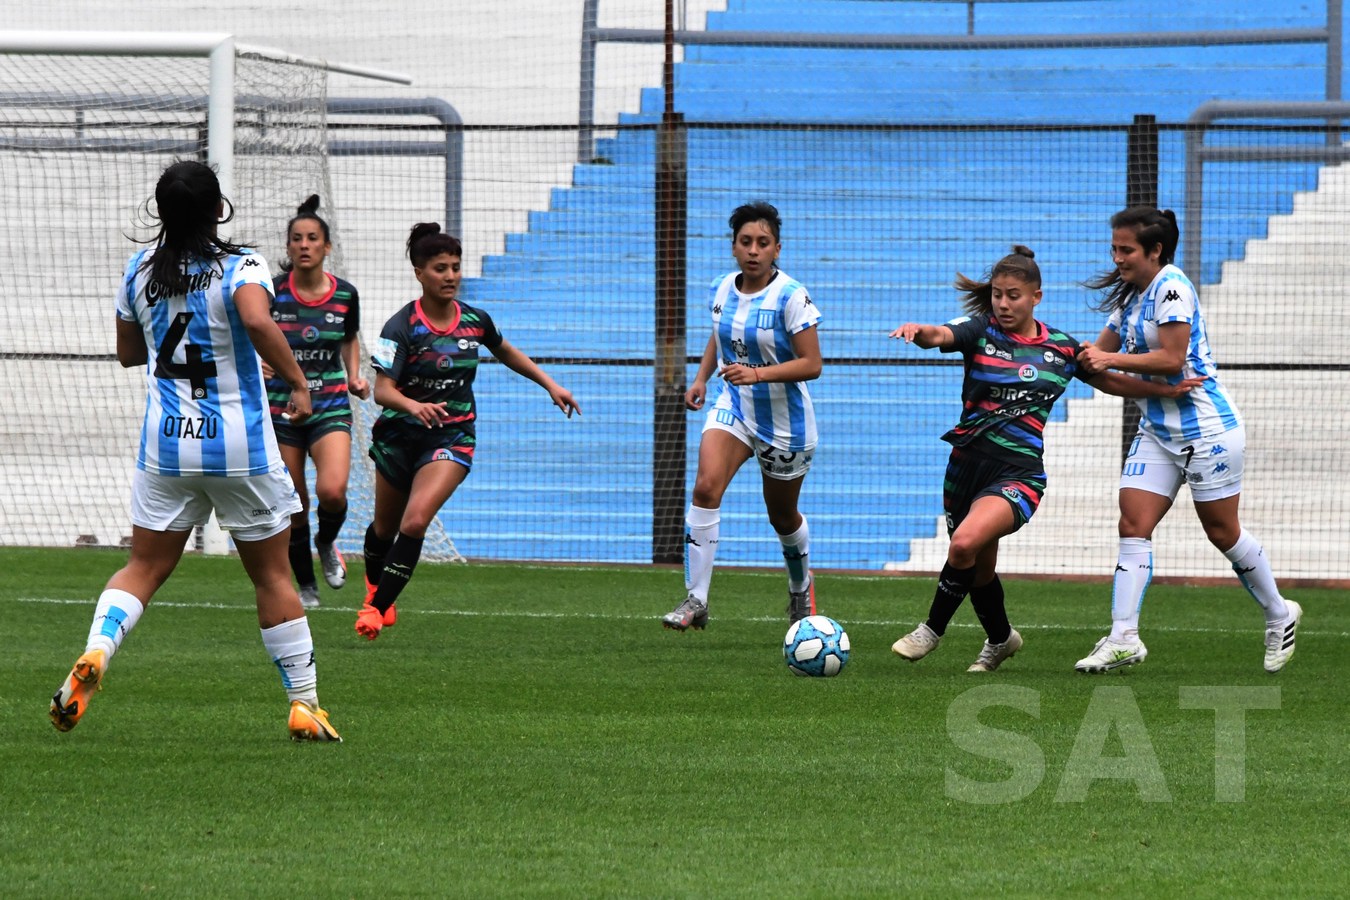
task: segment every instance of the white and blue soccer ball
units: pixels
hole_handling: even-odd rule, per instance
[[[849,660],[850,646],[848,635],[837,621],[823,615],[812,615],[793,623],[788,630],[784,640],[784,655],[786,663],[795,674],[804,676],[827,677],[837,675]]]

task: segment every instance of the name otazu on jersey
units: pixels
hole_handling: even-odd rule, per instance
[[[212,440],[217,438],[219,431],[219,420],[216,415],[201,417],[165,416],[162,423],[162,433],[164,437],[181,439]]]

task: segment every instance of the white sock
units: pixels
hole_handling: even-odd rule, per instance
[[[125,637],[136,624],[144,610],[144,606],[140,600],[126,591],[115,589],[105,589],[99,597],[86,644],[86,651],[102,648],[110,659],[120,647]]]
[[[685,563],[685,583],[687,591],[707,604],[711,578],[720,532],[720,510],[697,507],[691,504],[686,518]]]
[[[1248,592],[1263,608],[1267,624],[1272,624],[1282,621],[1288,617],[1289,612],[1284,600],[1278,590],[1269,562],[1259,541],[1242,528],[1237,544],[1223,554],[1231,562],[1235,572]]]
[[[781,544],[788,574],[789,591],[798,592],[806,590],[809,584],[809,565],[808,560],[810,539],[808,523],[803,515],[801,526],[794,532],[787,535],[777,535]]]
[[[317,707],[317,679],[312,638],[306,617],[301,617],[261,631],[264,647],[279,671],[282,683],[290,700],[302,700]]]
[[[1113,579],[1112,602],[1112,627],[1110,638],[1113,642],[1137,641],[1139,616],[1145,593],[1151,581],[1153,571],[1152,543],[1150,539],[1138,538],[1121,538],[1119,542],[1118,560]]]

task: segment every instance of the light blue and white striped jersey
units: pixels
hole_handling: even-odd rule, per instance
[[[736,363],[753,367],[771,365],[796,358],[790,337],[817,324],[821,316],[804,286],[779,270],[769,284],[759,292],[749,296],[736,289],[737,272],[718,278],[712,284],[709,304],[720,367]],[[813,449],[818,441],[813,405],[805,383],[757,383],[738,387],[722,382],[731,413],[764,442],[787,452]]]
[[[1193,284],[1179,268],[1171,264],[1164,266],[1145,291],[1133,290],[1122,308],[1112,314],[1106,326],[1119,335],[1123,353],[1137,354],[1162,349],[1157,326],[1177,321],[1190,324],[1190,336],[1183,370],[1176,376],[1150,376],[1155,382],[1175,384],[1186,377],[1209,376],[1200,387],[1178,398],[1143,398],[1135,400],[1141,414],[1140,426],[1163,442],[1191,441],[1220,434],[1242,424],[1240,413],[1218,379],[1218,369],[1211,352],[1204,320]]]
[[[186,273],[190,289],[186,295],[166,296],[161,284],[151,280],[146,262],[155,251],[145,250],[131,256],[116,303],[118,318],[141,325],[148,349],[147,398],[137,462],[142,470],[162,475],[241,476],[263,474],[281,464],[270,416],[260,361],[233,302],[234,291],[245,284],[258,284],[272,296],[272,281],[268,265],[261,256],[248,252],[214,261],[191,262]]]

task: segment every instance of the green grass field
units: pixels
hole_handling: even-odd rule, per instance
[[[837,679],[794,678],[782,662],[784,580],[781,574],[718,570],[707,632],[666,633],[656,621],[682,593],[675,570],[423,565],[403,598],[399,624],[370,645],[352,632],[359,587],[324,594],[325,607],[312,613],[322,699],[345,743],[300,746],[286,740],[286,698],[260,644],[249,586],[236,560],[187,558],[126,642],[89,713],[72,733],[58,734],[47,721],[48,700],[83,647],[96,594],[124,558],[113,551],[0,551],[0,607],[7,630],[0,671],[0,896],[768,896],[1025,895],[1345,896],[1347,817],[1346,707],[1337,660],[1350,629],[1350,608],[1336,591],[1289,590],[1307,609],[1295,659],[1278,677],[1263,673],[1260,612],[1237,584],[1221,589],[1154,586],[1144,612],[1149,661],[1131,671],[1090,678],[1071,669],[1105,631],[1110,586],[1008,581],[1009,611],[1027,646],[995,675],[967,675],[983,638],[967,605],[935,654],[915,665],[892,656],[888,645],[922,618],[932,591],[929,581],[820,574],[819,607],[847,626],[854,656]]]

